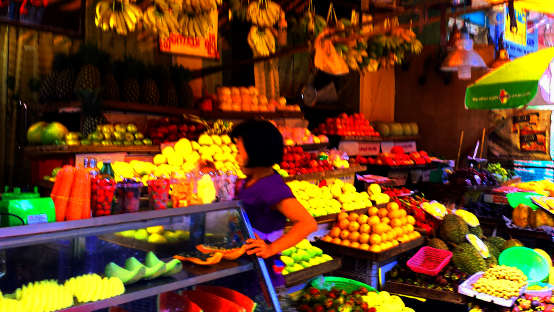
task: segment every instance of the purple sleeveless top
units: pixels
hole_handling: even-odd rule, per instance
[[[273,173],[275,174],[262,178],[249,187],[244,188],[246,180],[239,181],[237,190],[238,190],[237,199],[241,201],[244,208],[254,229],[265,234],[284,229],[286,222],[286,217],[274,207],[284,199],[295,197],[292,192],[278,173]]]

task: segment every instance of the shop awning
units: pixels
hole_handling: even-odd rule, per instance
[[[554,69],[554,48],[548,48],[519,58],[507,63],[485,75],[466,89],[466,96],[465,100],[466,108],[471,109],[498,109],[517,108],[526,105],[531,105],[535,106],[544,105],[552,105],[550,91],[553,90],[547,86],[552,84],[552,72]],[[543,91],[538,92],[540,78]]]
[[[519,7],[527,10],[537,12],[549,14],[554,14],[554,1],[550,0],[516,0]],[[502,0],[487,0],[490,4],[495,4],[505,2]]]

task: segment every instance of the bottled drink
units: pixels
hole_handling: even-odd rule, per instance
[[[97,162],[95,158],[91,158],[89,161],[89,171],[91,175],[91,176],[96,177],[98,174],[99,173],[97,167]]]
[[[108,176],[112,178],[114,178],[114,173],[113,169],[111,165],[111,161],[107,160],[103,163],[103,166],[101,170],[100,169],[100,174],[104,176]]]

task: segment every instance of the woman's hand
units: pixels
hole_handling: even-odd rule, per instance
[[[258,257],[264,258],[265,259],[270,257],[274,255],[274,253],[272,250],[271,245],[269,245],[256,234],[255,235],[256,239],[247,239],[246,242],[246,253],[249,255],[255,254]]]

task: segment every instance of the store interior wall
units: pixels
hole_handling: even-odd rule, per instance
[[[384,69],[377,72],[366,73],[360,75],[360,93],[359,110],[369,121],[377,121],[390,122],[394,121],[395,103],[395,71],[392,67],[391,69]]]
[[[466,110],[464,102],[466,87],[484,74],[487,70],[472,70],[472,80],[458,80],[456,73],[448,74],[439,71],[440,61],[438,57],[439,46],[425,46],[424,50],[421,55],[411,59],[409,66],[397,67],[395,78],[395,121],[402,122],[410,122],[414,121],[418,123],[420,138],[418,142],[418,149],[426,150],[448,159],[456,159],[461,130],[464,130],[464,140],[462,148],[462,159],[469,153],[473,153],[476,142],[481,139],[482,129],[488,127],[488,111]],[[494,56],[494,49],[491,45],[477,50],[483,58],[487,64],[492,64]]]

